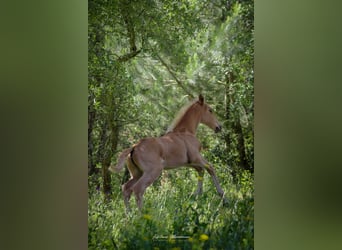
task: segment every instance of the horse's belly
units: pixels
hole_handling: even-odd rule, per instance
[[[185,166],[187,164],[182,164],[180,165],[171,165],[167,166],[167,164],[164,168],[165,170],[169,170],[178,168],[182,166]]]
[[[183,135],[174,134],[170,134],[165,136],[158,139],[159,144],[162,150],[161,156],[162,162],[164,169],[170,169],[179,167],[184,166],[188,164],[190,160],[191,150],[189,151],[188,144],[192,145],[197,143],[192,141],[188,142],[189,138]]]
[[[185,156],[181,156],[183,157],[179,157],[171,159],[162,159],[162,163],[164,167],[164,169],[171,169],[186,165],[187,163],[187,157]]]

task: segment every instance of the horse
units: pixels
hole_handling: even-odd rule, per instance
[[[213,109],[209,105],[204,102],[204,97],[200,94],[198,98],[183,109],[163,136],[147,138],[142,139],[131,147],[124,150],[120,155],[116,166],[111,165],[108,170],[116,174],[123,168],[126,161],[131,177],[129,181],[122,185],[122,191],[124,199],[124,203],[127,211],[130,211],[129,201],[132,193],[134,193],[139,211],[143,206],[143,195],[147,187],[151,185],[161,174],[163,169],[165,170],[178,168],[182,166],[190,167],[194,169],[198,172],[198,178],[197,189],[194,193],[195,196],[202,194],[203,190],[203,182],[204,170],[206,170],[212,178],[214,184],[219,195],[223,200],[223,204],[227,204],[228,202],[220,185],[216,174],[213,165],[206,161],[200,153],[201,145],[199,141],[196,137],[196,132],[197,128],[200,123],[204,124],[213,130],[217,133],[222,129],[220,124],[213,113]]]

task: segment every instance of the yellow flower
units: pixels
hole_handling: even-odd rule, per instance
[[[143,217],[143,218],[147,220],[151,220],[152,218],[152,216],[148,214],[144,214]]]
[[[205,241],[209,239],[209,237],[205,234],[201,234],[199,238],[200,241]]]

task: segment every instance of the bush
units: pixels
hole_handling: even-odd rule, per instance
[[[196,173],[190,169],[183,169],[169,172],[158,185],[154,184],[146,190],[144,197],[144,207],[141,213],[136,208],[135,200],[132,195],[131,204],[132,212],[126,216],[120,189],[116,187],[111,201],[107,202],[101,192],[94,187],[90,186],[88,210],[88,249],[95,249],[254,249],[254,229],[253,216],[254,218],[253,177],[250,173],[242,173],[237,184],[233,184],[231,179],[219,179],[229,201],[228,206],[223,206],[221,200],[217,194],[209,175],[205,175],[204,182],[204,194],[197,198],[190,196],[196,187]],[[218,176],[223,168],[217,167]],[[114,180],[113,185],[120,186]]]

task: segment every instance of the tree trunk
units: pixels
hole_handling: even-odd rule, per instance
[[[100,137],[100,144],[98,149],[97,158],[98,162],[101,162],[102,168],[102,176],[103,180],[102,189],[106,197],[110,195],[111,191],[111,190],[110,181],[111,183],[110,175],[108,172],[108,167],[110,163],[110,153],[108,153],[106,149],[106,145],[108,140],[107,133],[108,122],[106,121],[105,121],[102,126]]]
[[[234,180],[235,180],[240,168],[241,169],[248,170],[253,173],[255,169],[249,163],[247,159],[246,152],[244,137],[242,127],[239,120],[237,121],[232,121],[230,114],[230,105],[234,103],[234,99],[231,90],[231,85],[235,80],[235,75],[231,72],[227,72],[226,77],[226,120],[230,121],[227,125],[233,132],[233,133],[237,135],[237,146],[236,150],[238,151],[238,157],[237,161],[239,162],[238,167],[233,164],[232,169],[232,173]],[[225,136],[226,146],[227,144],[227,150],[231,151],[230,147],[231,143],[231,135],[227,133]]]
[[[242,127],[240,123],[241,122],[236,122],[234,126],[235,133],[237,134],[238,139],[238,145],[239,159],[240,167],[243,169],[251,171],[253,174],[254,170],[252,166],[251,167],[247,159],[246,155],[244,139],[243,134]]]
[[[111,135],[107,144],[106,152],[103,159],[102,164],[103,184],[103,191],[107,200],[109,200],[111,196],[112,192],[111,179],[111,174],[108,169],[111,163],[111,159],[113,155],[117,148],[118,142],[119,132],[119,128],[113,119],[111,115],[107,118],[110,119],[110,125]]]
[[[110,200],[112,192],[111,181],[111,176],[109,171],[108,168],[110,165],[111,160],[111,156],[110,152],[106,152],[104,158],[102,162],[102,168],[103,186],[103,192],[105,196],[106,200]]]
[[[229,118],[230,111],[230,107],[229,109],[230,104],[229,87],[229,83],[227,79],[227,81],[225,95],[225,100],[226,98],[225,105],[226,105],[225,110],[225,120],[229,122],[226,122],[225,125],[225,130],[228,131],[229,131],[230,127],[231,126],[229,120],[230,122],[230,116]],[[227,154],[229,154],[230,149],[231,137],[231,133],[226,132],[224,135],[225,142],[226,146]],[[228,161],[227,160],[227,165],[230,165]]]
[[[232,138],[233,140],[232,133],[233,129],[232,128],[233,126],[231,114],[230,107],[233,102],[233,99],[230,92],[231,90],[231,83],[233,83],[234,79],[232,72],[227,72],[226,75],[226,89],[225,93],[226,97],[226,104],[225,117],[228,122],[226,123],[226,127],[228,131],[230,131],[231,132],[225,134],[225,139],[227,151],[227,154],[229,154],[233,151],[232,144]],[[237,181],[236,176],[237,178],[237,168],[235,165],[234,160],[231,162],[227,162],[228,165],[230,165],[230,170],[234,181]]]
[[[96,171],[95,165],[93,157],[93,149],[94,145],[93,144],[93,140],[92,133],[94,125],[96,114],[96,113],[92,104],[91,99],[88,105],[88,176],[89,176],[93,175]]]
[[[111,151],[112,145],[112,138],[108,138],[107,136],[108,126],[108,118],[106,117],[107,119],[103,126],[101,137],[101,150],[100,154],[102,155],[101,159],[102,173],[102,177],[103,181],[102,186],[102,190],[105,196],[106,200],[109,200],[111,196],[112,192],[111,180],[111,176],[109,171],[108,168],[110,165],[110,163],[112,155],[112,149]]]

